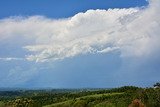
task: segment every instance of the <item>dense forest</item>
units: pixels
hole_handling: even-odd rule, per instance
[[[126,86],[117,88],[107,89],[53,89],[33,90],[18,89],[16,90],[1,90],[0,93],[0,107],[160,107],[160,83],[155,83],[154,87],[146,88],[142,88],[131,86]]]

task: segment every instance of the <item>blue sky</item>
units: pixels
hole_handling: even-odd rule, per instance
[[[84,12],[88,10],[89,9],[99,9],[118,8],[127,8],[131,7],[144,6],[148,4],[146,1],[146,0],[110,0],[83,0],[79,1],[71,0],[64,1],[66,0],[33,0],[26,0],[28,1],[16,0],[13,1],[9,0],[1,0],[0,7],[0,18],[1,18],[20,15],[25,16],[37,15],[41,15],[53,18],[59,18],[70,17],[80,12]]]
[[[0,87],[17,87],[32,88],[36,87],[69,88],[104,88],[117,87],[127,85],[132,85],[144,87],[152,86],[156,82],[160,81],[159,77],[160,73],[160,54],[159,56],[160,48],[160,42],[159,31],[160,25],[159,4],[160,4],[158,0],[149,0],[149,3],[145,0],[83,0],[79,1],[71,0],[66,1],[64,0],[26,0],[28,1],[16,0],[12,1],[6,0],[1,0],[0,3],[0,76]]]

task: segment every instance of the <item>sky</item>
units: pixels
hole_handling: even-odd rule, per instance
[[[160,54],[159,56],[160,48],[160,17],[159,13],[160,7],[160,0],[91,0],[83,0],[79,1],[71,0],[66,1],[64,0],[13,0],[15,1],[7,0],[1,0],[0,3],[0,82],[0,87],[5,87],[36,88],[108,88],[132,85],[142,87],[150,87],[155,83],[160,81],[159,74],[160,76]]]

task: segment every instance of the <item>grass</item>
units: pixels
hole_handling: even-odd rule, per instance
[[[0,101],[0,107],[4,107],[4,102]]]
[[[78,98],[65,101],[57,103],[56,103],[49,105],[43,107],[62,107],[62,105],[67,107],[70,106],[77,101],[80,101],[82,98],[84,100],[88,98],[94,98],[92,99],[96,98],[95,99],[99,98],[103,96],[108,97],[106,96],[111,96],[125,94],[123,93],[107,93],[103,94],[98,94],[83,96]],[[81,103],[83,103],[82,101]],[[98,105],[96,106],[98,107]]]
[[[90,98],[93,97],[95,98],[105,96],[110,96],[124,94],[122,93],[107,93],[103,94],[99,94],[89,95],[77,98],[79,99],[80,98],[85,98],[83,99],[90,97]]]

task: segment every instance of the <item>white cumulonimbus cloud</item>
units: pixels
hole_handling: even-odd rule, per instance
[[[24,44],[23,48],[31,52],[31,55],[26,55],[26,59],[30,61],[42,62],[46,61],[55,60],[60,60],[66,58],[73,57],[77,55],[83,54],[96,53],[105,53],[117,50],[121,52],[121,56],[136,56],[149,55],[153,52],[160,48],[160,13],[159,15],[160,9],[160,0],[150,0],[148,6],[140,8],[119,9],[97,10],[89,10],[84,13],[79,13],[72,17],[63,19],[51,19],[44,17],[40,16],[22,17],[13,17],[0,20],[0,41],[15,37],[15,38],[20,36],[24,40],[31,40],[31,43]]]

